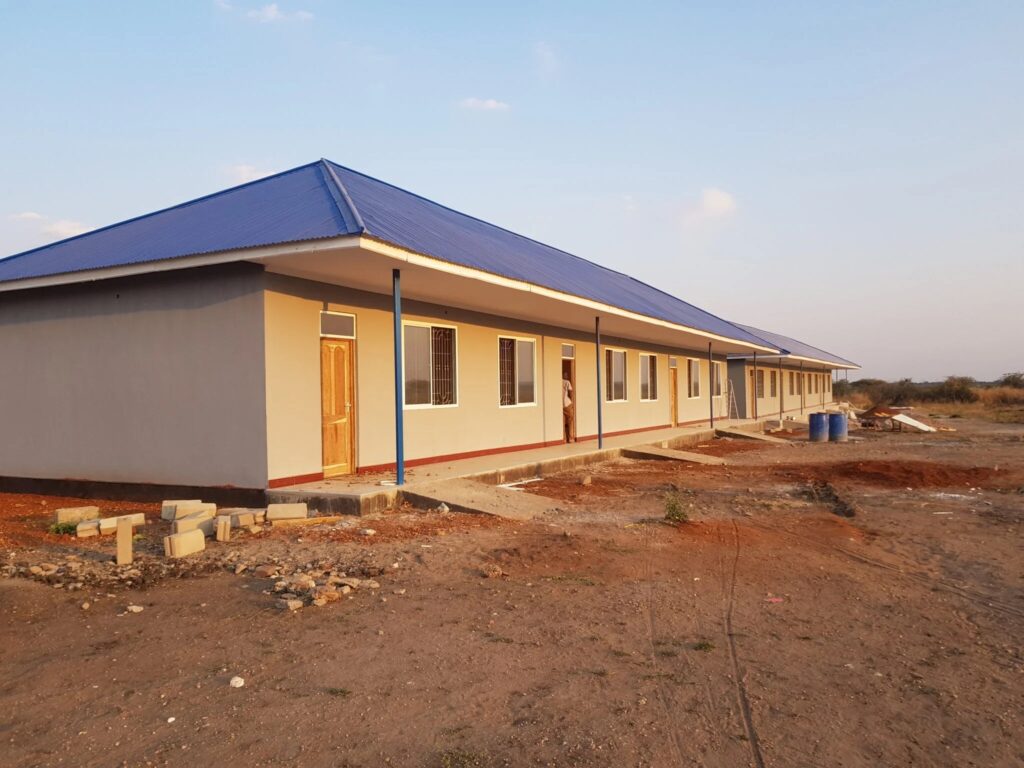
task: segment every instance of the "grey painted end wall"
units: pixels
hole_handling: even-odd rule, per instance
[[[264,488],[267,480],[263,300],[263,268],[241,263],[51,288],[0,293],[0,475],[19,477]]]

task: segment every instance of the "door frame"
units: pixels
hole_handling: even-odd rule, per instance
[[[565,439],[564,428],[564,420],[562,423],[562,443],[565,444],[578,441],[577,423],[578,401],[578,393],[576,381],[576,370],[575,345],[573,345],[574,349],[574,357],[561,356],[561,365],[559,373],[559,385],[561,388],[562,374],[562,370],[568,362],[570,374],[569,381],[572,388],[572,404],[573,402],[571,433],[575,439],[571,441]],[[562,398],[559,398],[560,407],[564,412],[564,407],[562,407]]]
[[[670,422],[673,427],[679,426],[679,409],[678,405],[679,401],[678,384],[678,367],[669,367],[670,401]]]
[[[322,351],[324,342],[343,343],[349,345],[349,358],[348,374],[350,382],[350,390],[352,394],[352,405],[348,421],[350,451],[348,472],[336,472],[328,473],[324,455],[325,449],[323,433],[323,416],[321,404],[321,471],[324,478],[345,476],[356,474],[358,464],[357,459],[358,451],[356,426],[358,417],[357,368],[357,340],[353,337],[346,337],[326,335],[321,335],[319,339],[319,345],[322,361]],[[320,375],[321,403],[322,405],[324,378],[321,364]]]

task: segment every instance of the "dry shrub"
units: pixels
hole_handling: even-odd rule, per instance
[[[1005,406],[1024,405],[1024,389],[1006,386],[1000,386],[998,387],[980,388],[975,390],[982,402],[988,406]]]

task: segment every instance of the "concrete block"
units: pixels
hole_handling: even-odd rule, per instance
[[[98,519],[100,535],[112,534],[116,532],[118,521],[123,518],[128,518],[131,522],[133,526],[138,527],[146,524],[144,513],[134,513],[129,515],[125,515]]]
[[[191,500],[164,500],[162,503],[161,518],[165,520],[171,520],[175,519],[175,513],[178,505],[194,505],[203,503],[200,499],[195,499]]]
[[[55,515],[55,521],[57,524],[78,523],[88,520],[98,519],[100,516],[100,511],[98,506],[81,506],[83,507],[63,508],[57,509]]]
[[[255,520],[254,525],[262,525],[266,520],[266,510],[259,510],[254,512]]]
[[[212,518],[216,516],[217,512],[217,507],[215,503],[209,503],[199,502],[191,503],[176,504],[173,512],[173,516],[169,519],[172,521],[195,515],[197,513],[202,513],[208,518]]]
[[[224,542],[229,541],[232,524],[232,519],[230,515],[226,516],[222,515],[217,517],[216,522],[216,537],[217,541]]]
[[[172,534],[183,533],[194,530],[201,530],[205,536],[213,536],[216,528],[216,521],[214,517],[208,515],[206,510],[201,510],[193,514],[172,521]]]
[[[116,536],[116,561],[117,565],[126,565],[133,563],[133,537],[134,529],[132,521],[129,516],[117,517]]]
[[[175,558],[182,557],[205,550],[205,536],[202,530],[198,529],[194,529],[189,531],[173,534],[165,538],[165,552],[169,552],[169,556]]]
[[[78,523],[76,530],[76,536],[80,538],[94,536],[98,536],[100,532],[99,527],[99,520],[89,520]]]
[[[289,519],[298,519],[308,517],[308,511],[306,503],[280,503],[267,505],[266,520],[271,521]]]

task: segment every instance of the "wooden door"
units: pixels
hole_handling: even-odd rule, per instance
[[[673,427],[678,426],[679,421],[678,412],[678,368],[669,368],[670,377],[669,386],[670,402],[670,414],[671,424]]]
[[[353,342],[349,340],[323,338],[321,342],[322,435],[323,475],[327,477],[352,473],[354,469],[354,424],[355,420]]]

